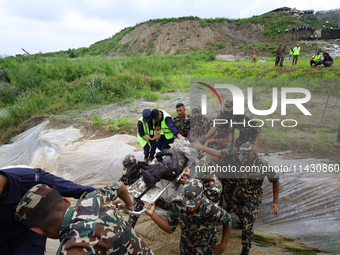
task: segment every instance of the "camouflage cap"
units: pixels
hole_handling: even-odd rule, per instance
[[[197,116],[201,115],[201,107],[197,106],[195,107],[194,107],[192,111],[192,115],[193,117],[197,117]]]
[[[193,179],[188,181],[184,184],[184,187],[182,205],[188,207],[196,207],[200,201],[203,195],[203,185],[201,181],[197,179]]]
[[[134,155],[130,154],[128,154],[128,156],[127,154],[122,162],[123,166],[128,169],[132,167],[136,162],[136,159]]]
[[[227,108],[232,108],[233,106],[233,99],[231,98],[226,98],[224,102],[224,106]]]
[[[250,142],[246,142],[241,145],[239,150],[240,154],[240,161],[243,163],[247,161],[254,153],[254,151],[253,144]]]
[[[199,178],[204,178],[206,175],[210,173],[209,171],[212,165],[213,167],[214,163],[209,157],[205,156],[203,156],[199,161],[197,165],[199,168],[198,172],[196,172],[196,178],[201,179]]]
[[[58,192],[44,184],[38,184],[34,186],[28,191],[26,193],[22,198],[17,206],[15,215],[15,219],[21,222],[23,222],[27,220],[32,212],[37,208],[39,203],[44,199],[52,192]]]

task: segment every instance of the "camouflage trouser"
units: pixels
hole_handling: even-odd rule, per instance
[[[275,65],[275,66],[279,66],[278,65],[280,61],[281,56],[280,58],[280,56],[276,56]]]
[[[227,205],[225,209],[229,214],[232,212],[233,208],[233,197],[236,186],[238,179],[221,179],[221,181],[223,189],[222,194],[220,198],[220,202],[221,208],[223,205],[224,200],[226,204]]]
[[[340,136],[340,123],[339,126],[337,130],[337,131]]]
[[[260,203],[262,202],[259,198],[259,202],[252,202],[249,200],[245,202],[240,203],[237,197],[234,200],[233,211],[239,218],[242,223],[242,246],[248,249],[250,249],[252,245],[253,237],[254,233],[253,228],[253,226],[256,220]]]
[[[217,244],[217,236],[211,241],[209,243],[205,243],[202,245],[198,246],[194,246],[190,241],[185,238],[185,236],[181,235],[180,244],[180,254],[183,255],[212,255],[213,253],[212,254],[211,248]]]
[[[159,198],[155,203],[156,206],[162,209],[166,210],[170,210],[171,204],[171,203],[167,201],[162,198]],[[140,215],[137,215],[133,214],[129,216],[128,223],[134,228],[138,220]],[[138,200],[134,199],[134,210],[136,211],[140,211],[143,209],[144,205],[144,204],[141,200],[137,201]]]
[[[284,57],[285,56],[282,57],[281,55],[280,60],[279,62],[280,64],[281,67],[283,65]]]

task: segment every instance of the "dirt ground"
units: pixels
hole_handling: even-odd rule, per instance
[[[151,25],[144,23],[125,35],[118,44],[125,46],[112,51],[106,55],[110,57],[125,54],[141,53],[146,52],[151,48],[154,52],[162,55],[167,54],[181,54],[186,53],[195,48],[201,50],[202,50],[210,46],[214,47],[216,43],[223,43],[225,47],[234,46],[241,44],[247,45],[256,42],[265,42],[271,39],[269,39],[260,35],[264,30],[264,25],[258,24],[248,24],[248,26],[242,29],[233,22],[217,22],[211,27],[208,26],[202,27],[200,21],[190,20],[178,22],[169,22],[162,25],[161,22],[155,23]]]
[[[279,105],[275,113],[268,117],[281,120],[288,119],[295,119],[298,123],[297,127],[289,128],[284,128],[279,122],[275,122],[273,129],[270,122],[266,121],[264,116],[254,116],[256,118],[264,121],[259,146],[259,153],[270,153],[291,150],[284,156],[292,159],[305,158],[329,159],[333,163],[337,163],[340,158],[340,149],[333,146],[335,140],[337,135],[336,131],[339,125],[340,119],[339,97],[331,93],[326,110],[327,96],[321,96],[313,95],[310,101],[304,105],[312,114],[312,116],[304,116],[296,106],[288,106],[287,111],[291,114],[287,117],[280,115],[280,107]],[[156,108],[164,110],[173,116],[176,116],[175,105],[181,102],[185,104],[187,113],[191,113],[189,91],[178,91],[159,95],[159,99],[155,102],[149,102],[142,98],[128,104],[117,103],[103,106],[99,108],[95,109],[79,111],[70,111],[63,115],[49,116],[40,116],[32,118],[27,124],[26,129],[36,125],[47,119],[51,120],[47,127],[55,129],[64,128],[72,126],[80,129],[84,135],[83,139],[98,139],[107,137],[117,134],[127,134],[136,135],[136,129],[127,128],[123,126],[118,130],[107,130],[106,120],[110,118],[118,119],[123,117],[136,122],[142,115],[143,109],[148,108],[152,109]],[[258,88],[256,101],[254,104],[257,109],[265,109],[268,105],[269,99],[272,95],[268,93],[262,93]],[[99,126],[94,125],[90,119],[94,116],[100,116],[103,120],[103,124]],[[324,110],[325,112],[322,122],[321,120]]]

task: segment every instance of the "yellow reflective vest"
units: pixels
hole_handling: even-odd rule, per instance
[[[320,60],[321,56],[321,52],[319,55],[316,54],[313,59],[315,61],[316,61]]]
[[[140,121],[142,123],[144,132],[144,136],[150,137],[150,132],[148,123],[144,123],[143,121],[143,117],[139,118],[138,121]],[[145,139],[143,139],[140,135],[138,131],[138,127],[137,130],[137,137],[142,147],[143,147],[147,144],[149,140]],[[154,130],[154,120],[152,120],[153,128]]]
[[[300,49],[302,47],[295,47],[293,50],[293,55],[299,55]]]
[[[163,115],[163,120],[161,122],[161,129],[162,129],[160,134],[165,136],[166,139],[170,139],[173,138],[173,134],[172,132],[166,124],[165,121],[166,117],[170,117],[171,119],[171,116],[167,113],[164,111],[162,111]]]

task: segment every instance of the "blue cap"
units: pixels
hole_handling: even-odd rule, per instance
[[[149,109],[144,109],[143,112],[143,122],[149,123],[151,120],[151,110]]]

